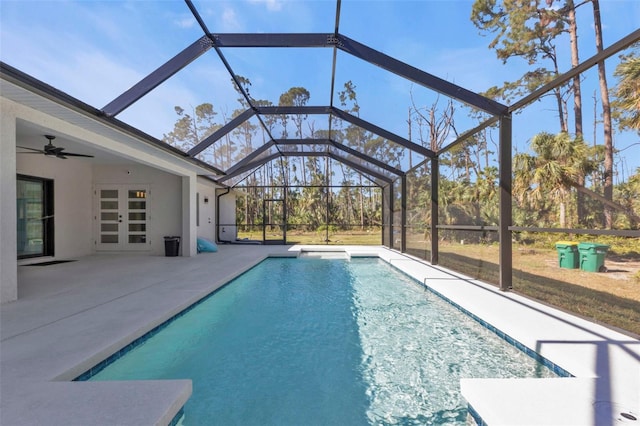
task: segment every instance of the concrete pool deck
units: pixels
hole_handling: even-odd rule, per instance
[[[339,247],[223,245],[217,254],[201,254],[193,258],[134,255],[99,255],[80,258],[74,262],[48,266],[19,266],[19,300],[0,306],[0,425],[167,425],[191,395],[191,380],[116,382],[69,382],[74,378],[140,336],[270,255],[294,255],[302,249],[336,251]],[[625,335],[534,302],[512,293],[502,293],[493,287],[441,268],[434,267],[397,252],[378,247],[343,247],[352,256],[379,256],[523,344],[577,377],[557,379],[465,379],[461,385],[464,396],[488,425],[603,425],[626,424],[620,413],[640,415],[640,341]]]

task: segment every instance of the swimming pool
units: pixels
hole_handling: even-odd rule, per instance
[[[554,377],[552,372],[440,298],[425,290],[413,280],[377,259],[332,260],[275,258],[264,261],[170,323],[93,376],[89,380],[193,379],[193,394],[185,407],[184,425],[214,424],[466,424],[466,404],[459,393],[459,379],[466,377]]]

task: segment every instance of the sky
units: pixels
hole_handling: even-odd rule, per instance
[[[204,34],[183,1],[0,0],[0,60],[97,108],[101,108]],[[519,78],[526,71],[541,64],[528,64],[516,57],[503,64],[488,47],[491,38],[480,33],[470,20],[472,0],[342,0],[339,26],[341,34],[434,75],[476,92]],[[227,120],[239,105],[228,73],[212,49],[116,117],[160,139],[171,130],[177,119],[174,107],[179,106],[189,110],[204,102],[212,102],[221,122]],[[251,97],[277,103],[280,95],[291,87],[306,87],[311,95],[308,105],[326,106],[331,102],[332,49],[243,49],[221,49],[234,73],[251,79]],[[334,32],[336,4],[333,0],[249,0],[245,1],[193,0],[211,33]],[[407,109],[447,103],[433,92],[339,51],[336,68],[336,92],[349,80],[355,84],[362,118],[408,139]],[[527,151],[530,138],[540,131],[559,132],[559,125],[549,98],[526,107],[514,117],[514,147],[519,152]],[[640,27],[640,0],[600,0],[605,47]],[[598,90],[596,69],[592,69],[582,77],[586,143],[602,143],[599,102],[594,114],[594,94]],[[640,165],[640,148],[638,134],[616,132],[614,145],[623,152],[617,158],[621,172],[618,181],[623,180]],[[595,54],[592,9],[588,4],[578,10],[580,61]],[[460,133],[475,126],[478,120],[469,118],[469,108],[455,101],[456,130]],[[568,37],[557,42],[561,72],[570,69]],[[617,55],[606,62],[610,87],[616,82],[612,74],[618,61]],[[318,117],[317,130],[327,125]],[[339,100],[336,95],[332,101],[339,107]],[[414,128],[413,140],[419,136]]]

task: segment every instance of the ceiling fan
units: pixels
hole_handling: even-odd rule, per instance
[[[24,152],[21,154],[31,154],[38,153],[43,154],[47,156],[51,156],[62,159],[67,159],[67,157],[82,157],[93,158],[93,155],[88,155],[68,152],[64,152],[65,148],[53,146],[52,142],[56,137],[52,135],[44,135],[48,142],[42,150],[26,147],[18,146],[18,148],[25,149],[33,152]]]

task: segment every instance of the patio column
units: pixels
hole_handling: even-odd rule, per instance
[[[187,257],[191,257],[197,255],[197,220],[196,216],[197,210],[196,200],[197,186],[197,175],[193,174],[191,175],[182,177],[182,239],[181,243],[182,251],[182,256]]]
[[[394,228],[393,230],[394,224],[394,192],[393,190],[394,184],[393,182],[387,185],[389,189],[388,194],[389,213],[388,222],[389,227],[388,231],[389,243],[389,248],[394,249]]]
[[[406,252],[406,246],[407,248],[406,239],[407,231],[406,233],[407,223],[407,214],[406,210],[407,202],[406,198],[407,196],[407,180],[406,175],[402,175],[401,178],[401,252]]]
[[[437,265],[439,260],[439,238],[438,234],[439,212],[439,158],[436,156],[431,159],[431,221],[430,225],[431,243],[431,250],[430,263],[433,265]]]
[[[511,115],[505,115],[500,118],[499,161],[499,244],[499,282],[500,290],[507,291],[512,288],[512,236],[509,228],[512,222],[512,120]]]
[[[16,119],[10,107],[3,102],[2,108],[3,112],[0,120],[0,242],[0,277],[0,304],[16,300],[18,295],[17,270],[17,229],[16,206]]]

